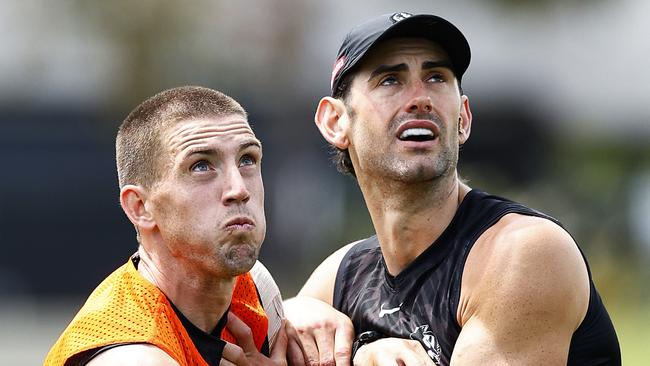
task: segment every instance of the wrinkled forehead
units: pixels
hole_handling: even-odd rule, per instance
[[[245,139],[258,141],[246,117],[239,114],[232,114],[224,116],[210,116],[198,118],[181,120],[168,127],[162,135],[164,144],[173,152],[179,152],[191,146],[207,144],[216,141],[225,143],[231,141],[236,141]]]
[[[391,38],[381,42],[373,47],[366,55],[356,71],[358,73],[374,68],[380,65],[394,65],[404,63],[415,57],[423,58],[428,61],[452,63],[446,51],[437,43],[431,40],[423,38]]]

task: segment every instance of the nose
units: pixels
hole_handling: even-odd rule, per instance
[[[225,177],[224,188],[222,195],[222,202],[227,205],[247,202],[250,198],[250,193],[246,185],[246,183],[238,168],[232,168]]]
[[[416,82],[412,87],[412,96],[406,105],[406,111],[410,113],[428,113],[432,111],[432,101],[425,88],[422,82]]]

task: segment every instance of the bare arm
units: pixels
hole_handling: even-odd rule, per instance
[[[349,318],[332,307],[335,281],[339,266],[344,256],[356,242],[347,245],[331,255],[316,268],[297,296],[284,302],[286,316],[295,326],[299,339],[295,340],[289,335],[289,347],[288,352],[290,365],[349,365],[351,358],[351,348],[354,338],[354,328]],[[386,338],[361,347],[354,360],[354,365],[392,365],[396,364],[413,365],[432,365],[433,363],[419,343],[413,340],[390,338]]]
[[[571,337],[585,315],[589,298],[589,285],[585,262],[572,238],[561,228],[548,220],[517,215],[507,215],[479,239],[468,258],[464,273],[458,317],[462,328],[451,358],[451,366],[484,364],[523,365],[555,365],[566,364]]]
[[[354,332],[352,324],[349,318],[332,307],[335,278],[342,259],[354,243],[351,243],[336,251],[322,262],[314,271],[296,297],[284,301],[285,313],[291,324],[295,327],[295,331],[288,332],[289,342],[287,353],[291,365],[349,365]]]
[[[151,344],[128,344],[106,350],[95,357],[87,363],[87,366],[111,366],[115,365],[132,366],[153,366],[157,365],[164,366],[180,366],[174,359],[161,349]]]
[[[353,365],[366,366],[392,366],[396,365],[415,366],[436,366],[419,342],[420,341],[406,339],[394,338],[384,338],[363,346],[357,351],[353,361]]]
[[[286,356],[287,340],[285,325],[283,322],[277,336],[276,343],[272,349],[270,357],[266,357],[257,350],[253,339],[252,332],[247,325],[233,314],[229,312],[227,326],[237,340],[237,345],[227,342],[224,348],[221,361],[220,366],[287,366]]]
[[[354,245],[358,242],[353,242],[337,250],[323,261],[314,271],[303,286],[297,296],[297,297],[306,296],[318,299],[330,305],[333,305],[333,297],[335,281],[338,269],[343,258],[353,245]]]

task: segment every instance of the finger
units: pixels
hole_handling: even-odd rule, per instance
[[[404,352],[407,354],[411,355],[418,361],[413,365],[424,365],[422,366],[430,365],[434,365],[434,363],[427,353],[426,350],[420,342],[416,340],[409,340],[408,343],[411,348],[412,352]],[[409,365],[411,364],[406,364]]]
[[[290,321],[285,319],[286,323],[285,326],[286,334],[288,339],[287,352],[287,358],[289,365],[296,366],[302,366],[306,364],[304,353],[300,339],[298,334],[296,330],[293,326]]]
[[[396,354],[386,354],[380,351],[370,357],[373,362],[360,363],[359,365],[387,366],[420,366],[421,363],[411,357],[405,357],[399,352]]]
[[[407,352],[408,353],[402,353],[397,355],[395,359],[395,363],[400,366],[419,366],[423,365],[421,361],[416,357],[414,355]]]
[[[424,357],[419,353],[405,352],[401,352],[396,360],[398,365],[411,366],[423,366],[430,365],[432,361],[428,357]]]
[[[245,354],[241,347],[231,343],[226,342],[226,344],[222,352],[222,359],[220,362],[220,366],[222,361],[229,362],[224,364],[225,365],[229,364],[243,366],[248,364]]]
[[[305,364],[311,366],[319,366],[319,353],[317,345],[313,335],[306,333],[299,333],[300,342],[302,346]]]
[[[334,345],[334,354],[335,362],[337,366],[346,366],[350,365],[353,340],[354,338],[354,330],[351,322],[347,323],[342,323],[338,326],[335,334]]]
[[[280,363],[286,362],[286,357],[287,345],[288,341],[285,326],[286,328],[286,321],[283,320],[283,323],[277,335],[276,340],[271,353],[270,357],[273,362],[277,364],[282,364]]]
[[[324,328],[317,328],[313,331],[316,342],[317,348],[318,348],[319,360],[321,366],[335,366],[334,353],[334,341],[335,333],[336,329],[327,328],[323,327]]]
[[[302,348],[298,341],[292,339],[288,341],[287,354],[287,358],[289,365],[294,366],[302,366],[308,364],[305,359]]]
[[[223,358],[222,358],[219,363],[219,366],[237,366],[237,365]]]
[[[353,360],[352,365],[356,366],[363,365],[363,366],[368,365],[374,365],[374,362],[371,362],[371,358],[370,357],[371,353],[366,352],[368,349],[368,345],[366,345],[359,348],[356,353]]]
[[[228,318],[227,327],[237,340],[237,344],[242,348],[244,352],[252,352],[257,351],[253,338],[252,330],[241,320],[237,316],[230,312],[229,311]]]
[[[388,339],[386,345],[391,345],[390,348],[392,352],[392,355],[384,355],[376,358],[378,366],[390,366],[394,365],[407,366],[421,366],[434,365],[432,360],[428,356],[418,341],[410,340],[400,340],[401,343],[396,343]],[[393,360],[390,362],[386,362],[386,360]]]

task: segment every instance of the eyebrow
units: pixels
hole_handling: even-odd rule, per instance
[[[441,68],[439,67],[445,68],[452,69],[452,64],[448,61],[426,61],[422,63],[422,69],[424,70],[436,68]]]
[[[220,154],[218,150],[211,148],[203,148],[199,147],[199,148],[189,150],[185,155],[185,157],[190,157],[194,155],[218,155]],[[256,147],[261,150],[262,148],[261,142],[257,140],[252,140],[241,143],[239,146],[239,151],[245,150],[250,147]]]
[[[243,150],[247,148],[252,146],[257,148],[262,149],[262,146],[260,141],[258,140],[252,140],[250,141],[245,142],[241,144],[240,145],[240,150]]]
[[[192,149],[183,154],[185,159],[189,158],[195,155],[202,155],[207,156],[216,155],[217,151],[213,149],[209,148],[195,148],[197,149]]]
[[[400,63],[402,64],[390,65],[381,65],[372,71],[368,80],[369,81],[377,76],[385,73],[394,72],[399,72],[408,70],[408,66],[404,63]]]
[[[370,76],[367,81],[369,81],[379,75],[386,73],[406,71],[409,67],[404,63],[399,64],[391,65],[381,65],[371,72]],[[422,63],[422,69],[425,70],[444,67],[445,68],[452,69],[452,64],[448,61],[426,61]]]

